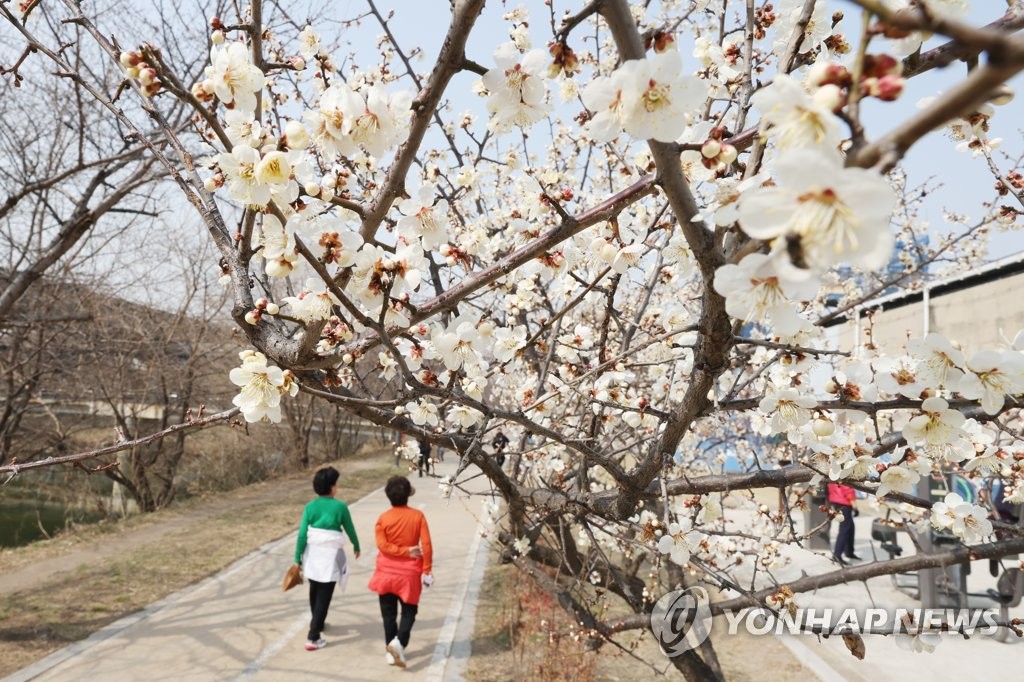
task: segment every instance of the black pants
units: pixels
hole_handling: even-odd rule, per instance
[[[854,532],[853,507],[844,505],[835,505],[836,510],[841,512],[842,516],[837,535],[834,553],[836,557],[852,557],[854,554]]]
[[[412,629],[418,609],[418,605],[404,603],[396,594],[379,595],[379,601],[384,628],[385,642],[389,643],[397,636],[403,648],[408,645]],[[401,620],[398,622],[398,606],[401,602]]]
[[[312,617],[308,637],[311,642],[319,639],[323,628],[335,587],[336,582],[329,582],[325,583],[309,580],[309,598]]]

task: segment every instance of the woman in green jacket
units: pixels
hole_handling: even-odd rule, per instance
[[[327,467],[317,471],[313,480],[313,487],[318,497],[307,504],[301,521],[295,555],[295,562],[301,565],[304,577],[308,580],[311,615],[311,622],[305,647],[309,652],[325,647],[326,643],[321,634],[336,584],[340,582],[343,590],[348,574],[347,559],[344,547],[346,535],[351,539],[355,559],[360,557],[360,546],[347,505],[343,502],[334,498],[340,474],[334,467]]]

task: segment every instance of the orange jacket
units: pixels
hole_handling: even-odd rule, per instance
[[[370,590],[381,594],[395,593],[407,604],[417,604],[421,593],[421,574],[432,573],[432,547],[429,530],[424,514],[419,510],[402,506],[393,507],[378,518],[375,535],[379,553],[376,560],[376,568],[369,584]],[[409,547],[419,546],[423,556],[415,558],[409,556]]]
[[[432,573],[432,544],[426,519],[422,511],[407,506],[393,507],[378,518],[375,530],[377,546],[380,552],[390,555],[395,558],[409,558],[409,547],[420,546],[422,553],[422,573]]]

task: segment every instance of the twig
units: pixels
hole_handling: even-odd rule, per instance
[[[174,425],[163,430],[132,440],[121,441],[113,445],[85,452],[22,463],[13,463],[0,466],[0,473],[10,473],[9,481],[18,474],[24,471],[62,464],[75,463],[147,444],[183,430],[199,430],[228,420],[240,413],[239,407],[227,410],[198,420]]]

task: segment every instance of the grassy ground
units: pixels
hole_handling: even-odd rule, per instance
[[[0,596],[0,676],[7,675],[130,613],[217,572],[266,543],[285,535],[295,529],[304,503],[312,496],[308,471],[205,499],[194,499],[179,507],[114,523],[85,528],[43,542],[0,553],[0,573],[57,560],[78,547],[103,546],[117,539],[119,550],[114,556],[101,557],[33,586]],[[334,464],[342,473],[338,497],[351,502],[380,486],[393,471],[389,447],[372,449]]]
[[[683,678],[669,663],[649,632],[636,631],[620,638],[621,648],[607,643],[596,652],[586,651],[583,643],[572,636],[573,622],[555,602],[534,587],[528,578],[511,565],[499,565],[493,556],[485,576],[477,610],[471,657],[465,678],[473,682],[536,681],[557,682],[629,681]],[[716,637],[713,641],[725,678],[731,682],[805,682],[816,678],[802,667],[785,646],[770,637],[743,635]],[[714,628],[721,632],[726,624],[715,621]]]

